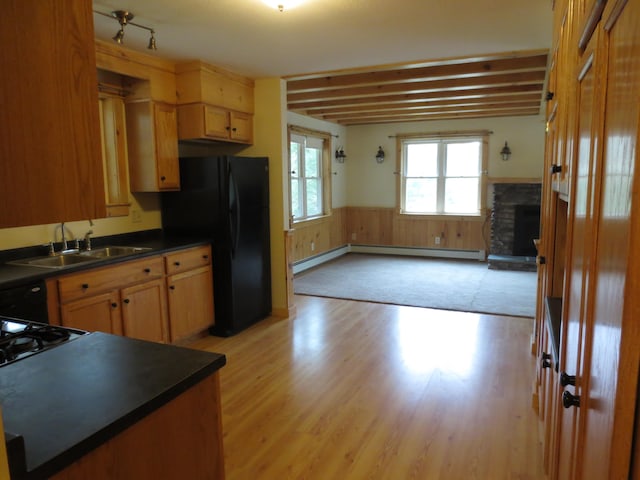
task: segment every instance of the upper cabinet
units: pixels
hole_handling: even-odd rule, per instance
[[[175,68],[172,62],[130,50],[101,41],[96,41],[96,56],[97,66],[101,72],[107,72],[118,81],[113,81],[122,96],[125,107],[127,155],[128,159],[130,191],[135,192],[156,192],[179,189],[178,137],[177,128]]]
[[[178,135],[180,140],[208,140],[249,144],[253,143],[254,81],[198,61],[176,65],[176,80],[178,111]]]
[[[126,103],[126,114],[128,138],[128,149],[131,192],[154,192],[170,190],[178,190],[180,186],[178,154],[176,109],[173,105],[148,100]]]
[[[2,94],[0,113],[0,201],[0,228],[106,217],[96,71],[92,3],[88,0],[7,0],[2,3],[4,13],[0,17],[0,62],[0,90]],[[25,12],[29,12],[28,22],[16,22]]]

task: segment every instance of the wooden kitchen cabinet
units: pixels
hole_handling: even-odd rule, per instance
[[[0,157],[2,161],[2,173],[0,177],[0,228],[102,218],[106,216],[101,155],[92,4],[90,0],[7,0],[2,2],[2,14],[0,18],[0,91],[4,92],[0,113]],[[23,17],[28,11],[28,21],[15,21]]]
[[[122,310],[122,325],[124,336],[163,343],[169,343],[169,334],[167,320],[166,295],[164,279],[157,279],[124,288],[120,291]]]
[[[106,212],[108,217],[127,216],[129,212],[129,186],[127,170],[128,160],[127,156],[126,125],[124,100],[118,97],[101,94],[99,102],[102,148],[106,205]]]
[[[640,232],[636,227],[640,213],[639,173],[636,167],[640,126],[640,105],[631,99],[640,98],[640,38],[637,33],[640,19],[640,3],[622,1],[568,0],[574,25],[569,22],[568,55],[561,57],[565,70],[575,72],[563,89],[573,107],[557,113],[568,125],[565,149],[555,150],[571,166],[566,199],[567,220],[562,278],[547,276],[547,282],[562,283],[562,305],[557,374],[547,376],[545,391],[555,391],[555,398],[549,397],[556,412],[543,418],[545,451],[549,453],[549,479],[595,480],[640,477],[637,459],[640,432],[638,387],[640,370],[638,312],[640,308],[640,261],[634,253],[640,243]],[[551,230],[547,236],[558,238],[554,231],[563,226],[543,216],[542,224]],[[544,197],[542,212],[553,211],[545,207],[558,199]],[[536,315],[537,325],[544,319],[544,309]],[[544,335],[540,335],[537,348],[544,348]],[[553,257],[546,270],[553,271]],[[538,293],[548,295],[549,289]]]
[[[211,263],[211,246],[205,246],[165,255],[167,279],[169,319],[172,343],[183,341],[214,326],[213,281]]]
[[[162,257],[156,256],[112,266],[107,266],[60,277],[57,281],[60,309],[60,320],[62,325],[92,331],[100,331],[153,341],[168,342],[168,334],[166,297],[163,279],[164,275],[164,267]]]
[[[62,326],[74,328],[89,331],[99,331],[121,335],[122,333],[122,325],[119,308],[119,296],[118,291],[109,291],[105,293],[74,301],[61,305],[61,322]]]
[[[254,84],[253,80],[224,70],[218,67],[198,61],[177,64],[175,68],[178,111],[178,119],[179,139],[184,140],[207,140],[249,144],[253,143]]]
[[[126,103],[127,140],[130,175],[131,192],[154,192],[176,190],[180,188],[178,153],[177,115],[175,106],[150,100],[143,100]]]
[[[191,104],[178,106],[178,134],[180,140],[208,139],[229,142],[251,144],[253,140],[253,116],[247,113],[237,112],[205,104]]]

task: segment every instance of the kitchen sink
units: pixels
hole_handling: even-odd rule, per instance
[[[21,265],[51,268],[61,268],[82,263],[90,262],[94,260],[93,258],[79,255],[77,254],[68,254],[62,255],[30,258],[6,262],[15,265]]]
[[[82,257],[97,258],[101,258],[114,257],[142,253],[151,250],[151,248],[145,247],[116,246],[115,246],[107,246],[80,252],[78,255]]]
[[[108,258],[137,254],[151,250],[151,248],[145,247],[115,246],[105,246],[91,250],[74,253],[61,254],[57,254],[53,256],[45,256],[9,261],[8,264],[26,266],[30,266],[59,269],[71,266],[100,260]]]

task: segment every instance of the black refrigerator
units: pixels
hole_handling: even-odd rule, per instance
[[[212,252],[215,317],[215,325],[209,332],[214,335],[223,336],[233,335],[271,314],[271,290],[268,159],[264,157],[221,156],[217,157],[192,157],[180,158],[180,174],[181,190],[176,192],[163,192],[161,196],[163,231],[167,237],[196,236],[211,239]]]

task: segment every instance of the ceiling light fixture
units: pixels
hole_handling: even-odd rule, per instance
[[[123,44],[124,34],[124,27],[128,25],[132,25],[136,27],[141,28],[150,32],[150,39],[147,48],[151,50],[157,50],[157,46],[156,42],[154,29],[130,21],[135,17],[130,11],[120,10],[114,11],[109,14],[94,10],[95,13],[111,18],[115,18],[120,24],[120,28],[114,36],[113,39],[117,44]]]
[[[285,10],[290,10],[296,7],[301,4],[307,0],[262,0],[265,4],[272,8],[276,9],[282,12]]]

